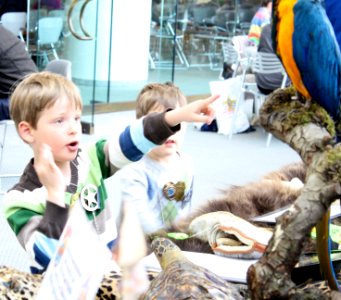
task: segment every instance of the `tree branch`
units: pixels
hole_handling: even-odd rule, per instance
[[[275,136],[292,147],[301,157],[307,167],[307,173],[306,182],[301,194],[288,212],[279,217],[272,237],[264,254],[260,260],[249,268],[247,276],[248,283],[253,299],[260,299],[297,298],[299,292],[290,278],[291,272],[298,261],[305,240],[313,228],[320,220],[333,201],[339,198],[341,193],[340,179],[341,173],[341,146],[334,144],[335,127],[333,122],[325,110],[314,103],[303,103],[292,98],[297,94],[291,86],[290,88],[279,90],[270,95],[262,107],[260,115],[261,125]],[[316,299],[320,299],[321,295],[316,294]]]

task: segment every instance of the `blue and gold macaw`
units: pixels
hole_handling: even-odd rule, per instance
[[[336,274],[335,274],[331,258],[331,244],[329,231],[330,217],[330,208],[316,227],[317,231],[317,247],[318,255],[322,272],[330,287],[335,290],[341,290]],[[341,19],[339,13],[341,10],[341,0],[324,0],[324,6],[328,17],[331,23],[334,30],[339,47],[341,50]]]
[[[315,101],[326,110],[335,122],[340,122],[341,72],[341,57],[340,53],[341,43],[341,20],[339,16],[341,5],[341,0],[325,0],[325,11],[319,0],[273,0],[273,16],[272,34],[274,50],[280,59],[298,94],[311,101]],[[336,278],[330,256],[330,249],[331,241],[329,237],[329,210],[323,217],[322,221],[317,224],[317,250],[322,273],[332,289],[341,290]]]
[[[319,0],[273,0],[273,16],[272,35],[274,47],[276,53],[280,59],[286,71],[298,93],[308,100],[314,101],[324,108],[335,121],[340,120],[341,75],[341,60],[340,49],[336,39],[334,31],[325,11]]]

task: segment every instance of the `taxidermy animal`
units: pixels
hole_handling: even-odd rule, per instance
[[[341,72],[341,58],[339,46],[337,42],[333,28],[319,0],[273,0],[273,23],[272,28],[273,48],[281,61],[286,71],[298,93],[300,98],[304,97],[308,101],[314,101],[326,110],[335,122],[340,119]]]
[[[159,232],[155,235],[162,236],[169,236],[169,232],[182,232],[190,235],[189,228],[190,223],[196,218],[207,213],[222,211],[231,213],[248,221],[253,217],[268,213],[288,205],[292,204],[301,193],[301,189],[305,180],[306,169],[303,163],[294,163],[285,166],[279,170],[267,174],[259,181],[249,183],[243,186],[233,186],[221,191],[221,196],[213,199],[208,200],[202,205],[198,207],[185,219],[178,222],[164,232]],[[201,240],[195,237],[184,239],[174,239],[170,237],[182,250],[195,252],[214,253],[208,243]],[[153,239],[153,234],[148,238]]]
[[[236,286],[224,280],[209,270],[194,264],[185,257],[180,248],[168,239],[164,238],[157,238],[153,241],[151,246],[162,268],[162,272],[152,281],[148,290],[140,299],[142,300],[161,299],[176,299],[180,300],[191,299],[206,300],[204,299],[219,300],[240,300],[245,299],[238,290]]]

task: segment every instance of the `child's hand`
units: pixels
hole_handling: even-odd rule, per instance
[[[182,122],[202,122],[210,124],[214,118],[215,112],[214,107],[213,109],[212,104],[220,95],[215,95],[210,97],[203,100],[198,100],[191,103],[187,105],[177,109],[175,109],[166,113],[165,118],[166,122],[171,126],[175,126]]]
[[[34,151],[34,167],[40,181],[47,190],[48,194],[48,201],[52,202],[60,206],[65,207],[64,194],[66,186],[64,177],[61,171],[54,161],[53,155],[49,145],[43,144]]]

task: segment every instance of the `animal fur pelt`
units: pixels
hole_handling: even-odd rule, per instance
[[[209,200],[199,207],[190,215],[184,220],[182,220],[175,224],[165,232],[158,232],[157,235],[163,235],[172,232],[184,232],[190,234],[188,227],[193,219],[201,215],[212,212],[221,211],[227,211],[246,220],[256,216],[271,212],[282,207],[292,204],[300,194],[301,188],[305,180],[306,170],[303,163],[294,163],[284,167],[277,171],[267,174],[257,182],[253,182],[243,186],[231,186],[226,189],[221,191],[221,196]],[[205,242],[193,237],[193,238],[182,240],[172,240],[183,250],[197,252],[213,253],[209,245]],[[301,182],[301,185],[298,185],[293,182]]]
[[[294,164],[286,167],[277,172],[273,172],[267,175],[258,182],[250,183],[244,186],[233,186],[222,192],[222,196],[215,199],[209,200],[195,211],[192,215],[190,219],[192,219],[199,215],[210,212],[219,211],[228,211],[238,216],[247,220],[255,216],[264,214],[293,203],[300,194],[300,188],[298,188],[294,185],[289,185],[292,179],[297,178],[304,182],[305,172],[302,164]]]

